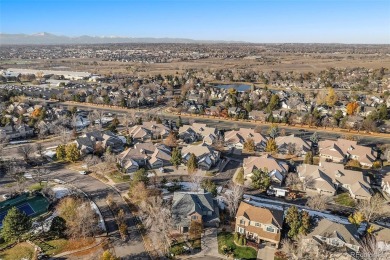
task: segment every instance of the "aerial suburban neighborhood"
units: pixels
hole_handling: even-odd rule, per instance
[[[222,19],[231,25],[232,35],[246,30],[259,35],[257,24],[266,24],[259,13],[276,23],[263,7],[277,5],[266,1],[223,2],[213,1],[166,1],[166,6],[145,6],[137,1],[117,1],[112,5],[106,1],[78,1],[84,11],[75,10],[75,31],[63,35],[77,35],[87,22],[109,35],[122,31],[132,36],[87,36],[66,36],[48,33],[21,34],[12,23],[11,14],[25,24],[29,23],[11,2],[0,2],[0,22],[8,25],[0,28],[0,260],[49,259],[93,260],[146,259],[256,259],[267,260],[390,259],[390,41],[340,41],[328,32],[330,39],[320,38],[279,38],[286,42],[309,42],[305,43],[280,43],[270,30],[263,38],[225,38],[222,28],[210,34],[209,40],[193,40],[180,33],[170,34],[168,28],[188,31],[197,39],[196,32],[183,17],[200,19],[212,9],[232,17],[225,7],[256,14],[239,31],[233,21]],[[113,30],[117,18],[130,16],[138,17],[136,26],[148,33],[146,17],[156,22],[155,28],[167,27],[166,34],[158,38],[144,38],[122,25]],[[47,15],[59,29],[66,27],[52,16],[70,4],[63,2],[37,1],[36,6],[25,7],[37,12],[31,23]],[[362,8],[372,8],[364,0],[351,9]],[[308,4],[314,14],[314,5],[324,4],[323,0]],[[175,18],[175,27],[169,24],[176,11],[181,14]],[[286,29],[277,29],[280,35],[293,34]],[[387,10],[377,1],[373,1],[378,10]],[[294,20],[302,29],[310,25]],[[217,18],[210,16],[214,22],[202,28],[213,27]],[[292,1],[297,12],[300,1]],[[333,7],[342,0],[326,3]],[[360,37],[366,38],[367,32],[363,28]],[[182,38],[170,38],[165,35],[177,35]]]

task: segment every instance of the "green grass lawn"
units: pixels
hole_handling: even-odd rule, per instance
[[[245,247],[237,246],[234,242],[233,234],[228,232],[222,232],[218,234],[218,250],[220,254],[224,254],[223,253],[222,247],[225,245],[230,248],[232,248],[233,253],[235,258],[244,259],[256,259],[257,257],[257,251],[254,249],[250,247]]]
[[[116,183],[121,183],[130,181],[130,176],[126,174],[124,174],[117,172],[115,172],[109,175],[109,176],[112,180],[113,181]]]
[[[45,187],[46,183],[38,184],[40,183],[37,183],[30,185],[28,189],[33,192],[34,191],[40,191]]]
[[[335,203],[336,203],[340,205],[351,207],[355,207],[356,205],[355,201],[350,196],[348,193],[342,193],[338,195],[334,198]]]

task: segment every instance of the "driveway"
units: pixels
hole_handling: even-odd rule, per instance
[[[220,257],[219,253],[218,252],[218,242],[217,238],[218,230],[217,228],[206,228],[201,240],[202,252],[205,256]]]
[[[258,249],[257,259],[262,260],[272,260],[274,259],[274,255],[277,249],[261,244],[259,250]]]

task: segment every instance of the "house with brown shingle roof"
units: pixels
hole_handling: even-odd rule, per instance
[[[365,166],[372,167],[373,163],[377,158],[377,153],[372,148],[360,145],[357,144],[357,141],[353,141],[344,139],[338,139],[337,141],[329,140],[320,141],[318,145],[319,149],[319,153],[320,157],[334,162],[345,162],[349,159],[358,160],[361,165]]]
[[[179,128],[179,137],[187,143],[197,142],[195,141],[203,140],[206,144],[211,145],[216,141],[219,134],[218,130],[216,128],[212,127],[207,127],[206,124],[196,123],[194,123],[190,125],[183,125],[183,126]]]
[[[129,130],[129,135],[136,141],[142,141],[149,140],[155,138],[164,138],[168,136],[170,132],[170,129],[162,124],[159,124],[155,122],[143,122],[143,124],[134,126]]]
[[[262,170],[266,169],[268,172],[272,180],[278,183],[281,183],[288,172],[289,168],[286,162],[278,160],[267,154],[259,157],[257,156],[252,156],[244,159],[243,163],[244,175],[245,179],[250,181],[254,170]]]
[[[364,176],[362,172],[349,170],[344,169],[344,165],[330,162],[320,161],[320,165],[301,164],[297,169],[299,178],[303,181],[307,183],[306,188],[307,191],[313,191],[321,194],[333,196],[339,188],[348,191],[353,199],[370,199],[372,195],[370,184],[366,176]]]
[[[257,243],[267,242],[278,249],[280,243],[284,212],[281,210],[274,209],[270,209],[265,207],[260,207],[252,205],[248,202],[242,201],[237,211],[236,220],[235,231],[239,233],[244,234],[248,240],[253,241]]]
[[[259,133],[257,133],[252,129],[245,128],[241,128],[238,130],[234,130],[226,132],[224,137],[225,141],[230,148],[233,148],[242,150],[247,139],[253,139],[256,149],[260,149],[266,145],[267,139],[266,137]]]
[[[341,249],[343,247],[358,252],[360,247],[360,240],[358,231],[355,225],[350,223],[346,224],[338,223],[325,218],[323,218],[317,222],[310,233],[303,237],[304,245],[307,246],[312,246],[320,244],[328,244],[326,245],[337,247]],[[315,251],[314,247],[311,248]]]
[[[187,163],[192,153],[196,156],[197,160],[198,168],[204,170],[209,170],[219,162],[220,158],[220,152],[215,150],[210,146],[204,143],[197,145],[189,145],[185,147],[181,150],[182,159],[185,164]]]
[[[276,143],[278,147],[278,153],[284,154],[288,154],[292,151],[289,150],[295,150],[294,154],[298,156],[304,156],[307,152],[311,150],[311,143],[302,139],[302,138],[298,137],[294,135],[290,135],[288,136],[279,136],[275,138]],[[291,149],[290,146],[294,146],[294,149]]]
[[[167,146],[160,144],[153,145],[155,144],[148,142],[144,143],[138,143],[132,148],[127,149],[118,155],[117,160],[119,165],[128,173],[132,173],[138,170],[140,166],[148,166],[152,168],[158,168],[170,165],[171,153],[170,149]]]

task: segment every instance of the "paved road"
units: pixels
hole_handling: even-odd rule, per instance
[[[142,238],[135,224],[134,218],[129,208],[118,193],[112,188],[92,177],[87,175],[80,175],[78,172],[63,168],[62,165],[54,164],[50,168],[51,172],[48,177],[52,179],[59,179],[71,184],[85,192],[97,205],[99,208],[105,221],[108,235],[109,236],[115,251],[116,255],[122,259],[150,259],[148,255],[145,251]],[[117,205],[125,210],[125,214],[127,217],[127,221],[129,228],[129,241],[123,242],[120,238],[114,215],[105,200],[110,193]]]

